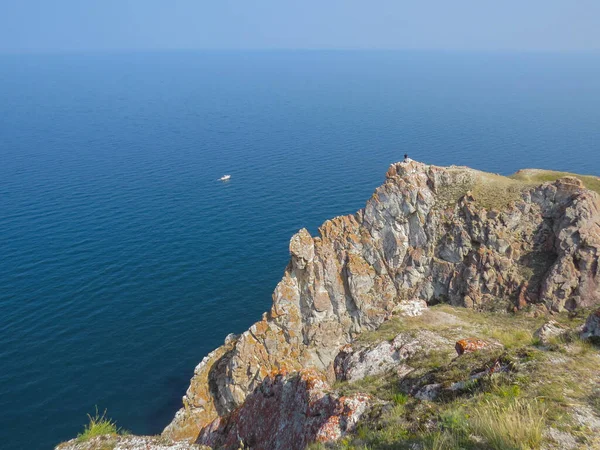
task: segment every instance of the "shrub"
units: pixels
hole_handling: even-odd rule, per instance
[[[89,423],[85,426],[84,431],[77,436],[77,440],[82,441],[86,441],[94,437],[102,435],[117,435],[121,430],[117,428],[116,423],[109,418],[106,417],[106,409],[101,416],[96,406],[96,411],[94,416],[88,415]]]
[[[408,400],[408,395],[407,395],[403,393],[395,393],[392,398],[392,402],[396,405],[405,405]]]
[[[430,450],[456,450],[464,448],[463,443],[463,439],[457,434],[451,431],[447,431],[433,433],[425,442],[425,449]]]

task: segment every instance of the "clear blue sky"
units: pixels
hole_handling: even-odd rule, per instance
[[[594,51],[600,50],[600,0],[274,0],[0,0],[0,52],[183,49],[262,49],[283,48],[306,49],[396,49]]]

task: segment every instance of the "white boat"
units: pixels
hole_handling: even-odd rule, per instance
[[[224,175],[218,180],[223,181],[228,181],[231,177],[231,175]]]

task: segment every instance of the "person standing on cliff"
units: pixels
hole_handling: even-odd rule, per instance
[[[404,162],[408,162],[409,158],[408,159],[408,154],[404,154]]]

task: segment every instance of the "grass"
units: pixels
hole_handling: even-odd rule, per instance
[[[531,331],[526,329],[510,330],[495,327],[493,328],[485,328],[482,332],[491,338],[500,342],[505,348],[512,349],[532,344],[534,339]]]
[[[450,431],[444,431],[442,432],[436,432],[425,438],[424,448],[428,450],[440,450],[459,449],[463,448],[463,438],[459,435]]]
[[[78,441],[83,442],[88,440],[97,436],[110,435],[116,435],[122,433],[121,429],[117,427],[116,423],[111,419],[106,417],[106,409],[101,416],[96,406],[95,416],[88,414],[89,423],[85,427],[82,433],[78,434],[77,439]]]
[[[436,195],[436,204],[439,209],[444,209],[448,207],[453,206],[474,187],[474,179],[470,178],[464,180],[456,181],[444,186],[440,187]]]
[[[545,442],[543,430],[550,427],[571,434],[582,448],[600,448],[600,440],[595,433],[573,418],[573,409],[583,405],[600,415],[600,384],[590,385],[586,380],[595,380],[600,369],[600,357],[597,345],[580,339],[576,330],[555,339],[550,346],[542,345],[533,338],[533,334],[549,317],[535,317],[526,311],[514,313],[490,313],[436,304],[418,318],[393,318],[377,330],[361,335],[356,345],[369,345],[393,338],[400,332],[415,333],[419,330],[430,330],[449,340],[448,349],[444,347],[425,355],[419,353],[406,362],[414,371],[400,379],[393,371],[354,382],[337,382],[334,388],[342,395],[357,392],[366,392],[373,396],[375,404],[369,415],[363,418],[359,427],[340,443],[314,448],[370,450],[414,448],[456,450],[510,449],[517,450],[541,448]],[[454,341],[466,337],[475,337],[503,345],[492,345],[488,349],[458,357],[451,353]],[[424,385],[438,382],[445,390],[457,381],[467,381],[458,391],[444,390],[434,401],[420,401],[411,394]],[[575,330],[584,322],[590,311],[581,310],[575,314],[564,312],[550,317],[566,329]],[[491,366],[498,360],[509,372],[497,372],[468,382],[469,376]]]
[[[501,209],[512,203],[520,199],[524,190],[530,186],[521,181],[498,175],[481,173],[478,178],[472,190],[472,194],[476,202],[488,210],[493,209]]]
[[[568,176],[577,178],[582,181],[586,188],[594,191],[600,194],[600,178],[592,175],[582,175],[566,172],[532,169],[527,169],[518,172],[510,176],[511,179],[520,181],[531,184],[538,184],[546,182],[553,182],[560,178]]]
[[[437,194],[438,207],[445,208],[455,205],[458,200],[470,191],[478,204],[487,209],[501,209],[521,198],[524,191],[545,182],[553,182],[560,178],[569,176],[577,178],[582,181],[585,187],[600,194],[600,178],[592,175],[581,175],[564,172],[535,169],[525,169],[507,177],[490,173],[475,171],[468,171],[463,168],[448,169],[453,175],[453,181],[439,190]]]
[[[512,450],[535,449],[539,448],[541,444],[547,409],[540,400],[521,400],[517,399],[508,404],[495,400],[485,402],[474,410],[469,420],[469,427],[470,431],[484,439],[493,450]]]
[[[597,388],[592,390],[592,392],[588,395],[587,399],[588,403],[596,413],[596,414],[600,414],[600,389],[598,388]]]
[[[472,195],[479,204],[487,209],[501,209],[521,198],[523,191],[534,186],[547,182],[553,182],[560,178],[567,177],[575,177],[582,181],[585,187],[600,194],[600,177],[589,175],[581,175],[565,172],[534,169],[527,169],[518,172],[508,177],[486,173],[479,173],[472,188]]]
[[[341,395],[347,396],[359,393],[366,393],[387,402],[391,402],[396,405],[403,404],[403,397],[407,396],[399,390],[399,386],[392,372],[381,375],[367,376],[362,379],[352,383],[344,382],[336,382],[333,388],[339,391]]]
[[[404,405],[406,404],[409,398],[407,394],[403,393],[399,392],[401,393],[395,393],[392,397],[392,401],[395,405],[399,406]]]
[[[420,316],[413,318],[416,320],[406,321],[401,318],[396,316],[384,322],[375,330],[360,334],[357,338],[357,342],[362,343],[378,343],[387,340],[391,340],[401,332],[414,331],[418,330],[422,326],[426,326],[426,320]]]

